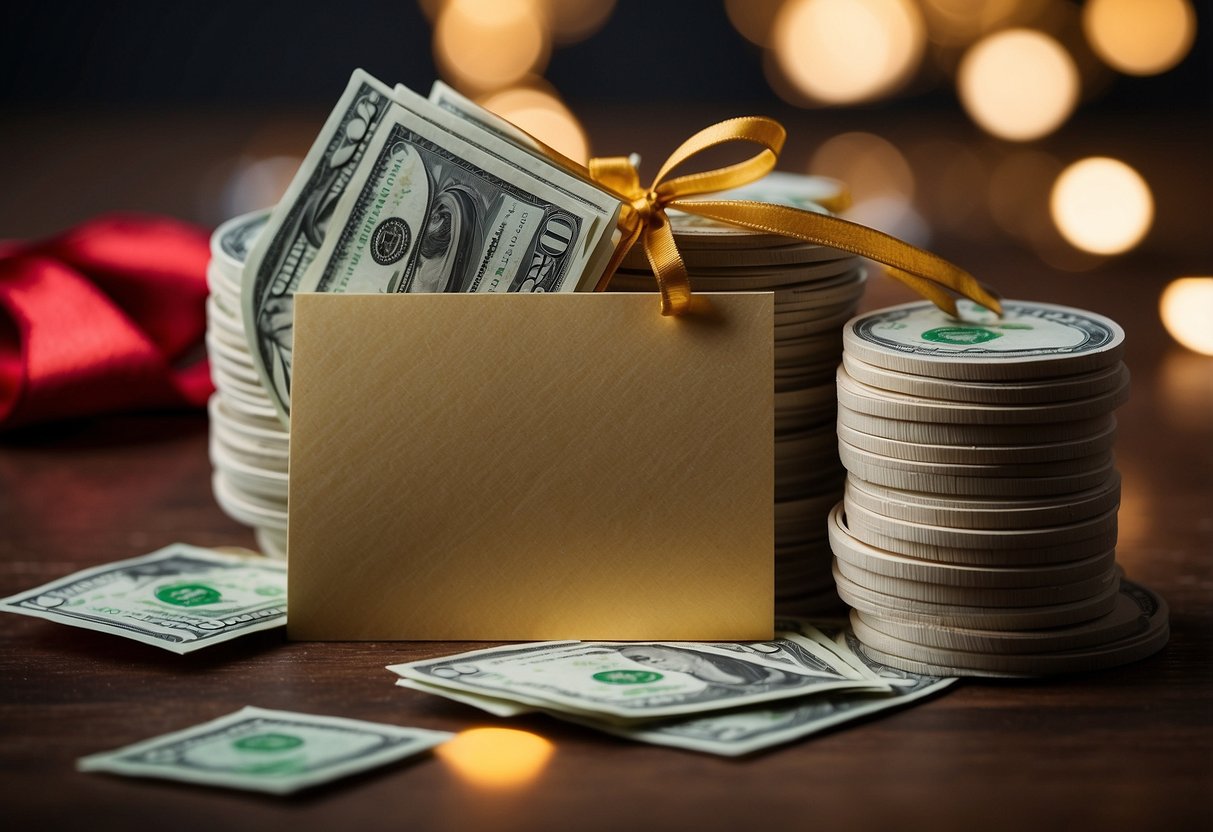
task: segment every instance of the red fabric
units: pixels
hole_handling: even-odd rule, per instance
[[[67,418],[154,408],[203,407],[213,388],[202,344],[205,331],[206,268],[209,257],[207,234],[201,229],[165,218],[115,215],[93,219],[53,239],[37,243],[0,242],[0,429]]]

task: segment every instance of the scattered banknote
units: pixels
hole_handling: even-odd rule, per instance
[[[150,777],[284,795],[421,753],[452,738],[451,733],[342,718],[247,707],[232,714],[184,730],[78,760],[79,771],[100,771],[135,777]]]
[[[574,719],[595,728],[632,740],[727,756],[739,756],[790,742],[881,711],[900,707],[943,690],[957,679],[917,675],[886,666],[867,657],[852,631],[838,633],[837,649],[858,658],[873,673],[889,682],[889,690],[881,692],[846,691],[831,692],[780,703],[770,707],[744,709],[697,718],[665,721],[649,725],[623,726],[606,723],[592,724]]]
[[[92,630],[115,634],[182,654],[262,630],[283,626],[286,621],[286,565],[260,557],[223,553],[178,543],[146,555],[91,568],[0,600],[0,610],[27,615]]]
[[[874,675],[860,672],[827,651],[791,635],[760,643],[720,645],[699,643],[548,642],[483,649],[448,657],[390,666],[389,670],[419,685],[453,691],[466,697],[504,700],[537,709],[609,721],[649,720],[707,712],[787,699],[830,690],[889,690],[889,686]]]
[[[246,261],[241,308],[255,366],[282,419],[289,418],[293,295],[298,291],[393,292],[441,291],[514,292],[570,291],[595,284],[613,252],[620,201],[535,149],[489,126],[499,121],[464,99],[459,113],[398,86],[394,90],[359,69],[353,76]]]
[[[847,722],[888,709],[902,706],[943,689],[957,680],[923,676],[911,687],[894,687],[888,692],[867,692],[859,691],[829,692],[779,703],[771,707],[743,709],[689,719],[630,726],[607,723],[593,723],[566,715],[566,719],[632,740],[727,756],[740,756],[815,734]]]
[[[503,718],[538,712],[632,740],[727,756],[744,755],[802,738],[871,714],[902,706],[947,688],[956,679],[921,676],[889,667],[869,658],[844,622],[823,622],[819,627],[802,620],[780,620],[780,626],[796,632],[782,632],[771,642],[736,644],[647,644],[595,646],[672,649],[679,648],[687,654],[697,652],[713,661],[722,655],[752,658],[763,656],[763,667],[782,664],[788,671],[810,669],[853,679],[850,685],[823,685],[794,693],[791,698],[762,699],[761,683],[754,684],[752,704],[739,706],[741,697],[718,700],[713,707],[686,695],[667,701],[652,693],[658,704],[622,719],[618,710],[608,711],[586,696],[573,702],[567,691],[579,687],[569,679],[578,661],[566,661],[568,643],[533,645],[539,652],[496,657],[512,662],[513,666],[486,671],[497,677],[477,684],[466,681],[484,676],[485,654],[505,652],[500,649],[473,652],[440,660],[389,667],[403,676],[396,685],[458,701]],[[691,668],[692,660],[671,654],[660,661]],[[541,656],[558,653],[555,674]],[[536,676],[510,688],[508,680],[532,676],[528,668],[537,670]],[[416,671],[419,665],[427,665],[428,676]],[[591,661],[583,669],[590,673],[597,665]]]

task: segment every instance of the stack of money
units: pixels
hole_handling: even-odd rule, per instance
[[[210,403],[214,495],[226,514],[254,528],[260,548],[268,555],[286,558],[287,475],[294,292],[558,292],[593,288],[616,248],[619,201],[537,147],[533,138],[439,83],[428,100],[399,85],[393,88],[357,69],[280,202],[270,211],[234,218],[213,234],[207,343],[217,392]]]
[[[873,657],[908,670],[949,675],[1020,676],[1099,669],[1141,658],[1158,650],[1168,638],[1165,602],[1145,588],[1123,580],[1115,559],[1120,480],[1113,461],[1114,409],[1127,399],[1129,378],[1121,359],[1125,334],[1112,320],[1084,311],[1040,303],[1007,301],[1001,318],[966,301],[957,320],[926,303],[905,304],[858,317],[845,324],[843,364],[837,370],[839,451],[848,473],[844,500],[830,513],[829,532],[839,593],[852,607],[853,630]]]
[[[546,293],[592,289],[613,256],[618,240],[620,201],[562,162],[538,150],[533,138],[439,83],[426,100],[401,85],[392,87],[357,69],[246,259],[239,307],[256,376],[281,423],[289,424],[294,296],[295,292],[366,293],[466,292],[471,293]]]
[[[853,314],[864,289],[865,274],[859,258],[833,249],[721,223],[680,212],[669,211],[670,224],[694,291],[773,291],[775,296],[774,352],[775,426],[775,534],[776,610],[784,615],[813,615],[840,606],[830,571],[831,556],[826,535],[826,515],[840,497],[844,473],[838,458],[835,437],[835,372],[841,353],[840,328]],[[774,172],[756,183],[712,197],[726,199],[749,199],[820,211],[819,203],[837,198],[842,186],[833,180]],[[610,283],[611,291],[653,291],[657,286],[641,246],[633,247]]]
[[[775,640],[757,643],[676,643],[552,642],[510,645],[387,667],[400,676],[397,685],[470,705],[504,718],[536,711],[632,740],[727,756],[746,754],[807,736],[847,721],[906,704],[947,687],[955,679],[906,673],[862,655],[850,629],[798,620],[778,620]]]
[[[288,431],[280,421],[275,406],[260,381],[250,350],[241,312],[243,269],[247,256],[270,217],[267,210],[236,217],[217,228],[211,239],[211,260],[206,274],[210,293],[207,303],[208,330],[206,340],[215,392],[210,401],[210,454],[214,467],[212,486],[217,503],[230,517],[253,528],[261,551],[273,557],[286,558]]]

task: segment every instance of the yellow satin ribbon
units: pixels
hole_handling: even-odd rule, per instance
[[[787,133],[779,123],[764,117],[739,117],[714,124],[690,137],[670,155],[648,189],[641,187],[638,172],[626,157],[591,158],[588,169],[589,178],[618,196],[624,204],[618,225],[625,235],[596,288],[603,290],[631,247],[641,241],[659,287],[662,315],[679,314],[688,309],[692,293],[686,267],[679,253],[665,210],[671,208],[733,225],[831,247],[883,263],[891,275],[954,316],[957,312],[954,295],[964,296],[1000,314],[1000,300],[964,270],[939,257],[879,231],[842,219],[786,206],[743,200],[697,200],[689,198],[728,190],[759,179],[773,169]],[[666,179],[675,168],[706,150],[735,140],[758,144],[762,149],[750,158],[730,166]]]

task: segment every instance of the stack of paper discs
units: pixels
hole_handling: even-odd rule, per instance
[[[897,306],[855,318],[844,326],[844,360],[837,372],[839,450],[848,473],[844,500],[830,513],[829,532],[839,593],[851,606],[854,631],[874,658],[909,671],[939,675],[1026,676],[1099,669],[1139,659],[1163,647],[1168,637],[1167,606],[1149,590],[1124,580],[1115,560],[1120,480],[1113,462],[1114,410],[1128,398],[1128,373],[1121,360],[1125,334],[1113,321],[1088,312],[1040,303],[1006,301],[1002,318],[965,301],[958,321],[925,302]]]
[[[216,392],[209,401],[210,425],[210,454],[214,468],[212,486],[217,503],[231,518],[254,528],[259,547],[268,556],[286,558],[288,432],[279,419],[273,404],[265,393],[250,356],[241,313],[241,286],[244,260],[270,215],[262,210],[235,218],[218,227],[211,237],[211,258],[207,273],[210,295],[207,302],[208,326],[206,340]]]
[[[831,556],[826,531],[827,514],[840,497],[844,473],[838,460],[835,436],[835,372],[841,353],[840,326],[853,315],[864,288],[865,277],[858,258],[831,249],[670,211],[670,223],[694,291],[774,291],[775,502],[775,608],[784,615],[807,615],[841,607],[830,571]],[[837,197],[843,187],[833,180],[777,173],[751,185],[712,198],[750,199],[821,211],[817,203]],[[612,291],[653,291],[657,287],[642,248],[636,245],[609,284]]]

